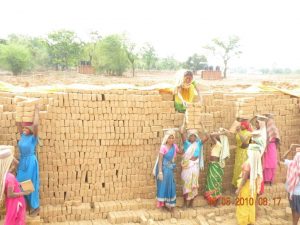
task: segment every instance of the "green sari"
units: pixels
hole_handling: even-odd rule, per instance
[[[215,162],[213,161],[209,163],[207,176],[206,180],[205,195],[204,193],[205,198],[210,205],[216,205],[217,201],[221,198],[222,194],[222,183],[223,179],[224,171],[219,162]]]

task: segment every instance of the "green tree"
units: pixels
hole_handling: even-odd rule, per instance
[[[177,61],[173,56],[169,56],[169,57],[158,59],[157,68],[161,70],[176,70],[180,68],[180,62]]]
[[[0,44],[7,44],[7,40],[5,39],[0,39]]]
[[[118,35],[111,35],[106,37],[100,41],[97,42],[94,55],[93,57],[92,64],[97,70],[101,72],[105,72],[110,75],[117,75],[121,76],[126,70],[128,66],[128,60],[122,37]]]
[[[185,63],[185,67],[191,70],[196,74],[198,70],[201,70],[205,68],[206,65],[207,67],[207,58],[203,55],[199,55],[195,53],[195,54],[191,55],[193,56],[188,57],[187,61]]]
[[[58,70],[60,67],[62,70],[67,69],[71,66],[73,66],[77,65],[79,59],[81,54],[82,48],[82,43],[75,33],[71,31],[65,30],[58,30],[48,34],[48,46],[50,59],[50,63]]]
[[[46,69],[49,65],[49,56],[47,42],[45,39],[37,37],[34,37],[29,39],[28,48],[30,51],[32,59],[33,69]]]
[[[128,40],[126,40],[124,44],[124,48],[126,52],[127,57],[131,67],[132,71],[132,75],[134,78],[135,74],[136,62],[138,58],[138,52],[137,54],[136,44]]]
[[[14,34],[10,34],[7,39],[7,43],[11,43],[25,46],[30,51],[31,57],[31,69],[40,69],[48,67],[49,61],[49,56],[48,52],[47,43],[45,39],[38,37],[33,37],[21,35]]]
[[[228,65],[229,60],[233,58],[234,57],[239,56],[242,52],[239,50],[240,46],[240,41],[239,37],[235,36],[230,36],[226,41],[216,38],[212,40],[212,44],[203,47],[211,51],[215,55],[221,57],[222,61],[223,59],[224,68],[223,73],[225,79],[227,75]]]
[[[143,62],[146,67],[147,70],[154,69],[155,69],[156,63],[158,59],[156,55],[155,49],[154,48],[150,43],[146,43],[143,47],[142,46],[141,53],[142,58],[141,56]]]
[[[5,69],[12,71],[14,75],[17,75],[30,68],[31,64],[31,55],[29,49],[27,48],[23,45],[12,43],[10,43],[6,45],[0,43],[0,65]]]
[[[92,62],[93,57],[96,47],[96,43],[102,39],[102,37],[99,33],[98,31],[92,31],[94,32],[90,32],[90,41],[87,42],[83,44],[83,48],[82,53],[80,59],[86,61]]]

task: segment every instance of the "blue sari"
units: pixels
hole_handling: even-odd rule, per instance
[[[156,197],[158,202],[158,207],[165,205],[165,206],[170,207],[175,207],[176,205],[176,186],[174,178],[174,172],[173,172],[176,166],[176,164],[172,162],[174,157],[175,151],[176,151],[174,145],[173,145],[169,151],[163,156],[162,170],[163,174],[163,180],[161,181],[157,178],[158,176],[158,171],[159,169],[157,164],[156,171],[156,179],[157,193]]]

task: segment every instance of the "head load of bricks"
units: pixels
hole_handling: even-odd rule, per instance
[[[163,138],[163,129],[173,127],[180,127],[186,114],[175,112],[173,94],[163,93],[158,90],[116,89],[110,90],[86,86],[82,88],[66,87],[61,90],[53,93],[27,91],[19,92],[0,92],[0,145],[7,145],[16,146],[20,136],[17,131],[16,122],[31,122],[35,104],[40,104],[39,121],[39,139],[37,153],[40,175],[40,196],[41,208],[40,215],[44,222],[50,222],[75,220],[106,219],[113,223],[119,223],[120,214],[112,212],[155,207],[156,185],[152,173],[153,166]],[[186,123],[187,128],[193,128],[198,130],[200,138],[204,138],[203,127],[209,132],[217,131],[221,127],[229,129],[237,117],[245,117],[249,118],[257,114],[272,113],[281,136],[281,143],[280,154],[287,150],[291,144],[299,142],[300,134],[300,116],[297,98],[280,93],[231,94],[218,92],[219,93],[203,93],[203,104],[193,103],[188,105]],[[235,136],[229,136],[230,152],[230,157],[226,162],[223,179],[223,193],[230,191],[235,155]],[[204,192],[204,188],[212,142],[209,140],[204,146],[204,170],[200,171],[199,182],[199,198],[194,203],[199,206],[207,204],[201,196]],[[286,196],[283,185],[278,185],[274,191],[265,194],[274,197]],[[180,169],[177,169],[175,177],[177,185],[177,197],[182,196]],[[277,171],[275,183],[285,182],[286,172],[283,168]],[[179,134],[176,134],[175,140],[181,148]],[[122,222],[134,222],[134,219],[126,221],[124,213]],[[177,157],[177,167],[180,168],[180,157]],[[141,217],[132,214],[132,218],[138,217],[139,222]],[[176,204],[181,204],[179,198]],[[187,215],[193,217],[198,215]]]

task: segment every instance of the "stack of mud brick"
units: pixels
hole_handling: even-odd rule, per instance
[[[178,126],[172,101],[162,101],[162,97],[155,91],[119,90],[112,91],[98,90],[74,90],[70,89],[62,93],[55,94],[47,107],[47,114],[41,120],[40,138],[43,142],[43,150],[38,154],[41,162],[41,192],[42,204],[55,206],[49,208],[45,207],[42,214],[47,218],[55,218],[59,221],[70,220],[91,219],[97,216],[91,209],[91,203],[139,198],[155,198],[155,183],[151,173],[156,155],[160,145],[163,132],[163,128]]]
[[[215,71],[205,70],[201,72],[201,78],[204,80],[218,80],[222,79],[222,72],[220,71]]]
[[[299,127],[300,123],[300,116],[298,104],[298,99],[294,97],[280,93],[265,94],[236,94],[215,93],[203,96],[204,102],[202,106],[197,103],[193,103],[188,109],[188,115],[192,114],[189,126],[192,128],[197,128],[202,129],[199,125],[199,121],[193,120],[194,116],[206,124],[206,129],[209,131],[216,131],[221,127],[229,129],[236,117],[251,118],[258,114],[270,113],[274,114],[274,118],[277,126],[280,132],[281,142],[281,146],[279,154],[282,155],[289,147],[293,143],[299,143],[300,131]],[[230,190],[231,186],[231,180],[233,171],[235,152],[235,135],[229,135],[229,139],[231,148],[231,157],[226,162],[225,172],[223,182],[224,191]],[[200,173],[200,177],[201,181],[200,186],[200,190],[203,191],[204,184],[206,175],[210,152],[213,144],[209,141],[204,147],[204,157],[206,166],[204,172]],[[286,175],[286,171],[283,167],[277,170],[276,182],[284,182]],[[204,121],[210,121],[211,125],[208,124]]]
[[[15,124],[17,103],[14,96],[22,96],[30,98],[38,98],[40,107],[39,145],[37,150],[40,169],[40,177],[41,217],[47,222],[106,218],[107,214],[101,206],[107,202],[117,202],[135,199],[154,199],[156,191],[155,181],[152,175],[153,166],[162,140],[164,128],[179,127],[183,121],[184,114],[175,112],[173,99],[171,95],[161,94],[157,91],[128,90],[82,89],[66,88],[63,92],[49,93],[0,93],[0,144],[16,146],[19,138]],[[297,142],[300,136],[300,117],[296,98],[281,94],[248,94],[228,94],[219,92],[203,95],[203,105],[196,103],[188,105],[187,116],[187,128],[197,128],[203,138],[203,130],[200,121],[209,132],[214,131],[221,127],[229,128],[237,116],[252,116],[258,113],[274,113],[277,126],[280,130],[282,143],[281,155],[291,143]],[[230,190],[235,153],[235,149],[231,148],[231,158],[226,161],[224,180],[224,190]],[[208,141],[204,146],[205,170],[200,172],[200,196],[203,191],[212,142]],[[180,156],[177,157],[177,164],[176,177],[178,196],[182,196],[180,177]],[[235,145],[235,136],[229,136],[230,145]],[[277,181],[282,180],[285,174],[281,173]],[[179,134],[176,140],[181,147]]]

